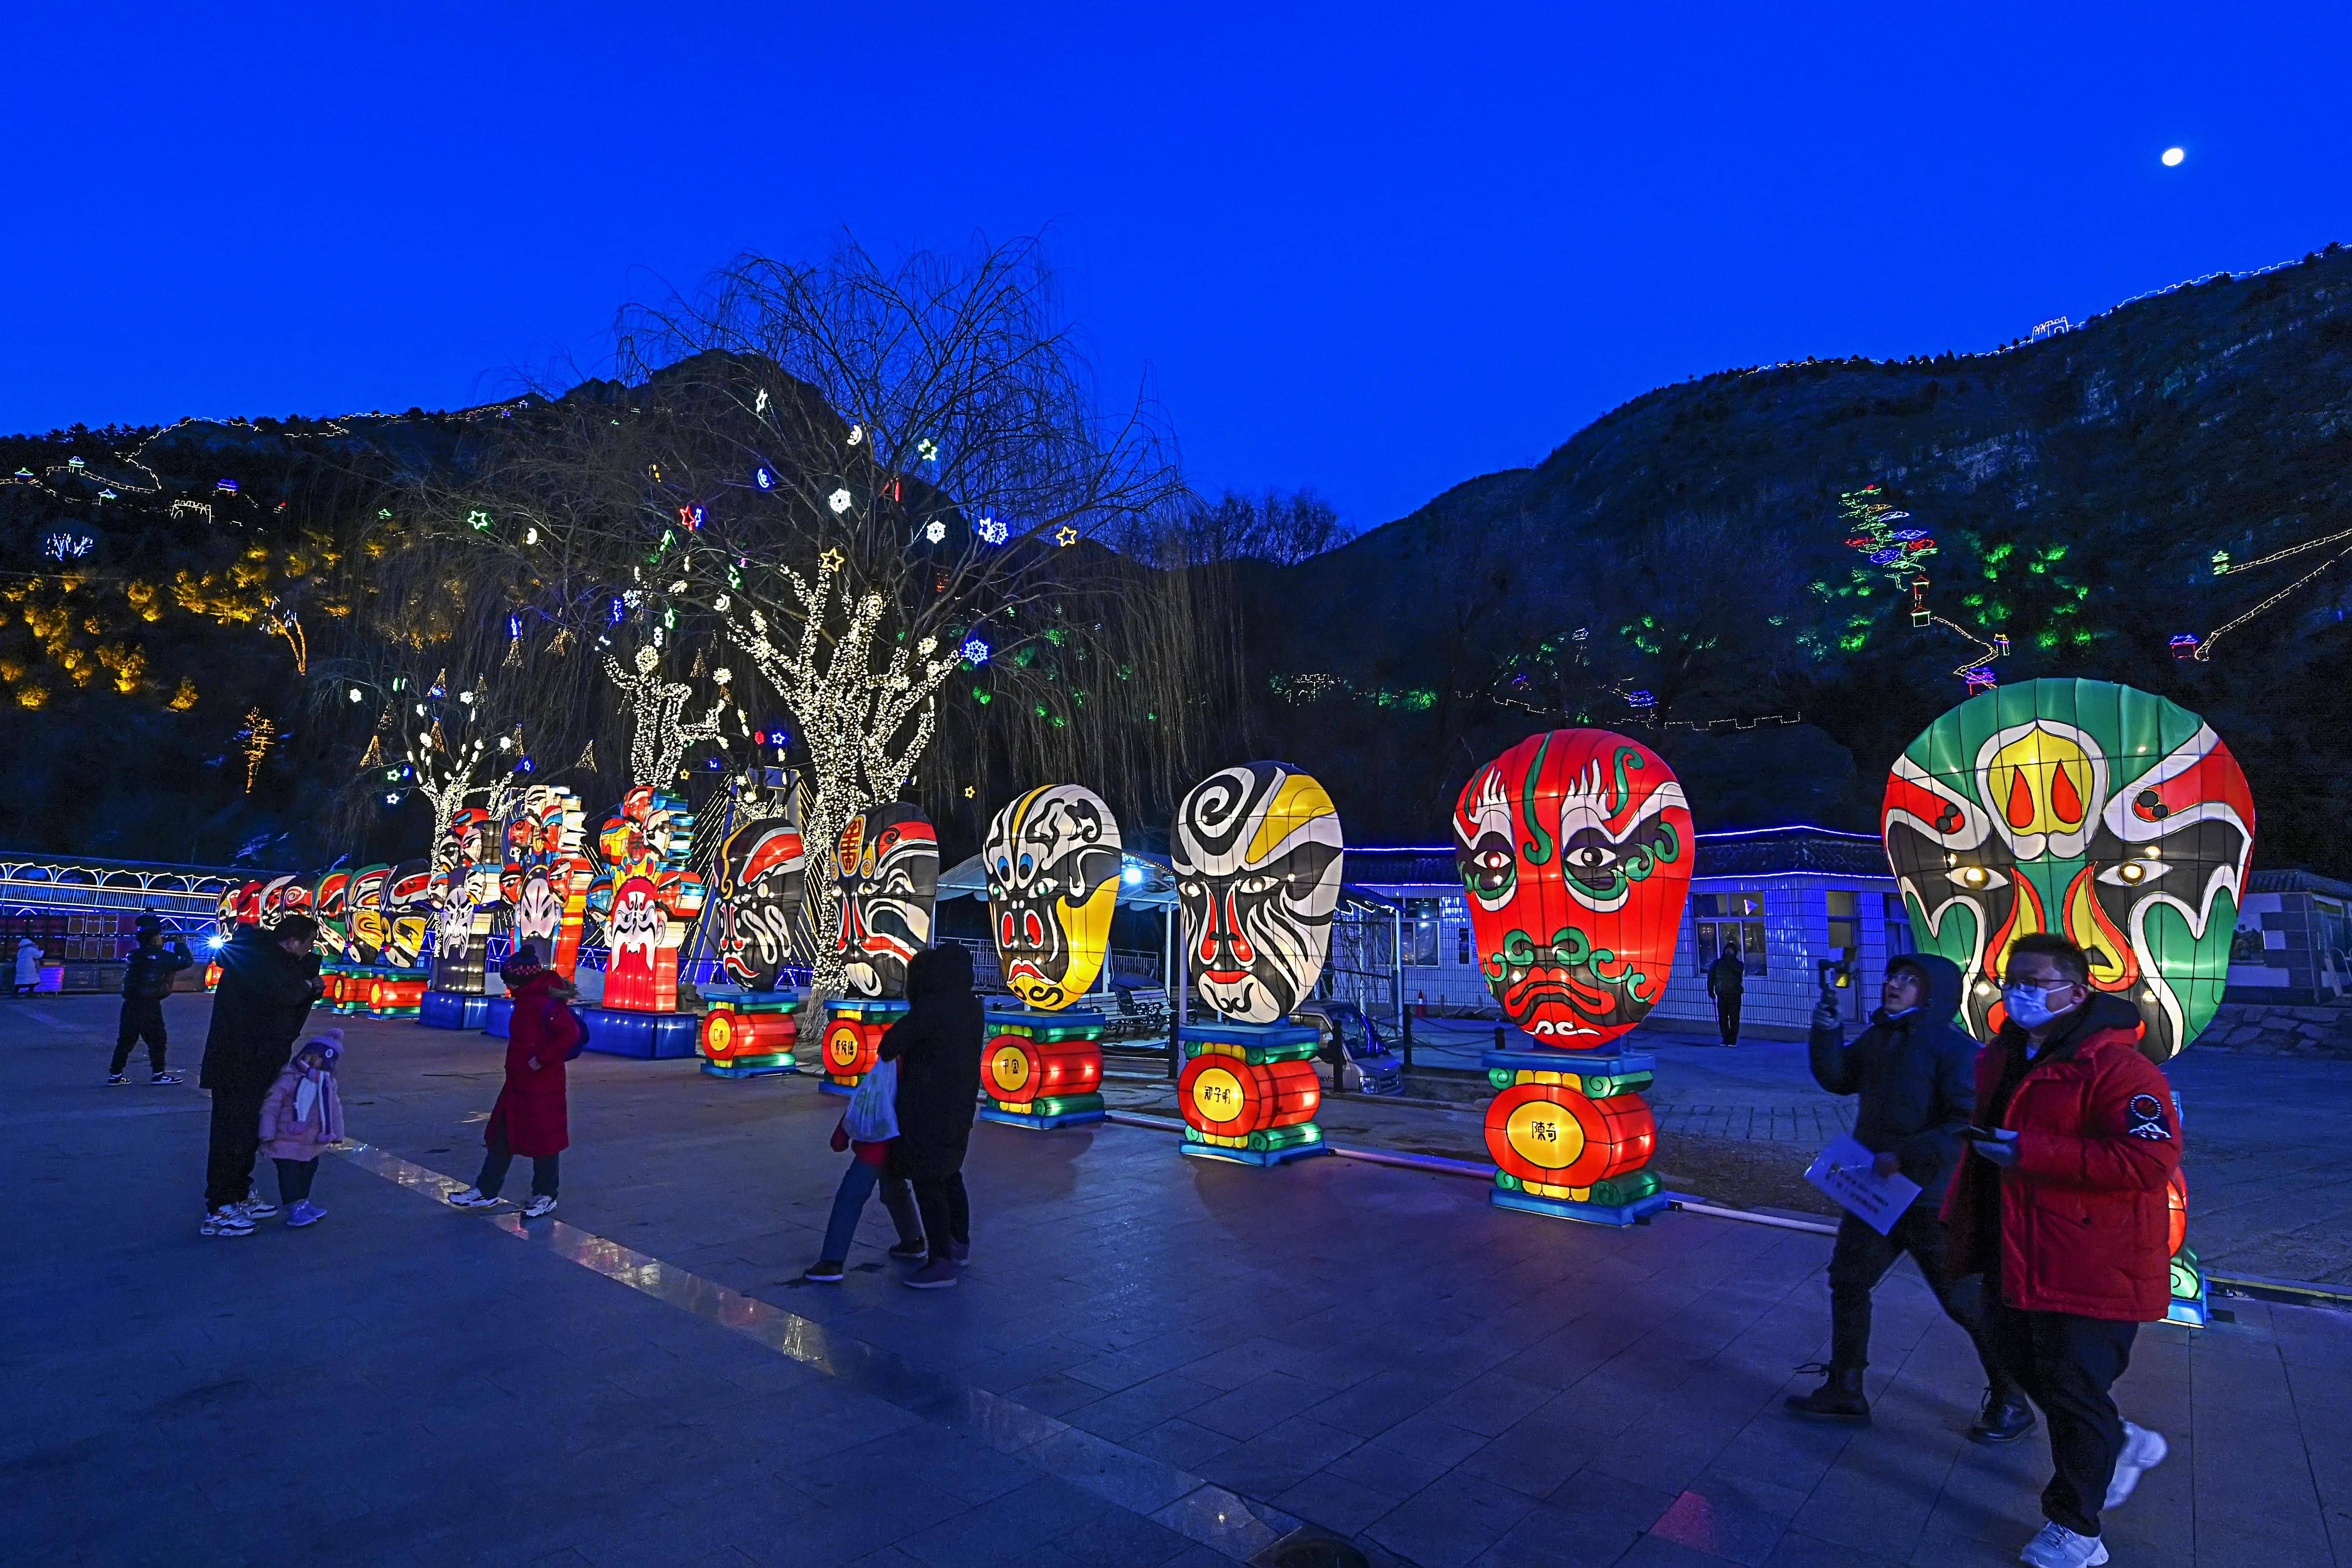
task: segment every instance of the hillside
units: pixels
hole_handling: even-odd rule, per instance
[[[1238,570],[1254,705],[1225,746],[1286,757],[1328,782],[1355,842],[1438,842],[1468,772],[1531,729],[1589,722],[1643,734],[1684,773],[1702,828],[1804,820],[1867,830],[1893,753],[1966,690],[1958,670],[1987,661],[2003,681],[2062,673],[2122,680],[2166,694],[2210,718],[2247,767],[2263,811],[2259,861],[2352,875],[2341,824],[2352,819],[2352,559],[2334,563],[2352,537],[2257,566],[2269,554],[2352,528],[2352,255],[2334,247],[2297,266],[2148,297],[2062,334],[1996,354],[1799,363],[1726,373],[1650,392],[1593,422],[1536,466],[1467,480],[1413,513],[1299,565]],[[325,420],[190,421],[165,430],[73,430],[0,440],[0,783],[12,806],[6,846],[225,863],[243,849],[288,866],[331,860],[359,824],[390,853],[417,853],[421,807],[355,811],[349,788],[368,716],[341,703],[343,663],[376,655],[344,628],[391,626],[431,662],[432,617],[373,563],[398,544],[403,481],[449,466],[492,409]],[[279,732],[247,789],[246,715],[258,710]],[[1170,802],[1119,801],[1135,838],[1150,842]],[[1861,501],[1909,515],[1860,523],[1839,498],[1875,486]],[[2175,658],[2181,634],[2204,638],[2209,658]],[[1895,584],[1924,573],[1929,584],[1916,605]]]
[[[1535,467],[1475,479],[1326,557],[1256,578],[1250,609],[1254,656],[1266,672],[1260,731],[1328,779],[1357,839],[1434,841],[1459,785],[1476,763],[1533,728],[1583,721],[1647,735],[1686,776],[1703,828],[1800,819],[1870,829],[1885,766],[1911,736],[1967,690],[1958,671],[2010,642],[1991,668],[2004,681],[2064,674],[2115,679],[2164,693],[2210,718],[2249,770],[2263,813],[2260,861],[2352,871],[2338,826],[2352,816],[2352,735],[2347,735],[2352,560],[2329,566],[2351,538],[2248,569],[2273,552],[2352,528],[2352,254],[2335,247],[2252,279],[2222,279],[2131,303],[2077,329],[1993,355],[1798,363],[1718,374],[1648,393],[1594,422]],[[1860,534],[1839,497],[1876,485],[1872,500],[1909,513]],[[1922,531],[1934,550],[1877,565],[1869,559],[1896,529]],[[2216,631],[2320,567],[2318,576],[2217,638]],[[1927,574],[1923,627],[1897,578]],[[2180,633],[2209,643],[2205,659],[2175,657]]]

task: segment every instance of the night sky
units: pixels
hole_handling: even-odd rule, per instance
[[[1316,486],[1352,525],[1375,526],[1470,476],[1534,461],[1618,401],[1692,374],[1793,356],[1976,350],[2204,272],[2258,268],[2352,236],[2352,8],[2334,5],[1901,6],[661,5],[12,6],[0,266],[0,428],[465,405],[602,364],[616,306],[688,283],[742,250],[814,259],[845,229],[880,252],[1043,232],[1111,400],[1149,384],[1201,489]]]

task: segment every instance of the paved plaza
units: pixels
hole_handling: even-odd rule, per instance
[[[1620,1233],[1494,1211],[1475,1182],[1328,1157],[1267,1173],[1181,1159],[1168,1134],[1119,1125],[1041,1135],[982,1124],[973,1139],[974,1262],[955,1291],[901,1290],[877,1205],[841,1287],[802,1286],[844,1160],[824,1147],[841,1104],[804,1078],[722,1082],[684,1062],[578,1061],[562,1208],[553,1222],[465,1215],[435,1200],[474,1174],[501,1043],[395,1024],[346,1023],[345,1095],[354,1149],[321,1167],[321,1225],[213,1242],[196,1236],[207,1101],[194,1088],[102,1087],[115,1004],[75,996],[0,1006],[0,1055],[10,1069],[0,1149],[28,1260],[0,1286],[10,1419],[0,1431],[0,1558],[26,1563],[1185,1564],[1244,1562],[1301,1530],[1348,1539],[1372,1563],[1465,1565],[2008,1563],[2037,1523],[2043,1444],[1981,1450],[1961,1438],[1978,1392],[1972,1355],[1906,1264],[1881,1289],[1867,1430],[1802,1426],[1780,1407],[1826,1348],[1825,1237],[1681,1213]],[[2107,1523],[2116,1564],[2347,1564],[2352,1550],[2352,1315],[2237,1300],[2211,1329],[2146,1328],[2119,1394],[2128,1414],[2170,1436],[2173,1456]],[[2271,1178],[2200,1171],[2200,1149],[2259,1144],[2227,1093],[2186,1087],[2191,1173],[2224,1215]],[[170,1000],[177,1063],[193,1070],[208,1002]],[[2315,1079],[2284,1140],[2337,1136]]]

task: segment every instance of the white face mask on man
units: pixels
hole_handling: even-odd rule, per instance
[[[2056,1007],[2050,1005],[2050,998],[2071,989],[2071,983],[2065,983],[2046,991],[2037,984],[2011,984],[2003,988],[2003,1002],[2008,1016],[2028,1031],[2045,1026],[2072,1008],[2072,1004]]]

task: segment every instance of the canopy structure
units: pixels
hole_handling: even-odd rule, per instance
[[[1127,849],[1122,855],[1121,883],[1117,900],[1120,908],[1172,910],[1178,907],[1172,871],[1166,858]],[[987,885],[981,855],[974,855],[940,875],[936,897],[940,900],[970,897],[987,902]]]

